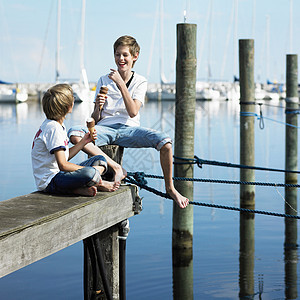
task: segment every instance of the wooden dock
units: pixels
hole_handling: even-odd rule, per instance
[[[95,197],[69,196],[64,196],[50,195],[39,192],[35,192],[27,195],[14,198],[0,202],[0,249],[1,253],[0,260],[0,277],[4,276],[54,253],[75,243],[111,227],[131,217],[141,210],[141,203],[136,186],[122,186],[116,191],[111,193],[105,192],[98,192]]]

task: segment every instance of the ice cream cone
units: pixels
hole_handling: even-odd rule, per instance
[[[102,95],[106,96],[107,92],[108,92],[108,88],[105,86],[101,86],[99,93]],[[102,109],[103,105],[101,105],[100,107],[100,111]]]
[[[88,129],[90,133],[91,138],[94,140],[93,134],[95,129],[95,120],[92,118],[88,118],[86,122]]]

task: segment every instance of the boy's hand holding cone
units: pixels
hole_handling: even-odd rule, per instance
[[[101,95],[106,98],[106,95],[108,91],[108,88],[105,86],[101,86],[99,93]],[[103,106],[103,105],[104,104],[100,105],[99,109],[101,110]]]

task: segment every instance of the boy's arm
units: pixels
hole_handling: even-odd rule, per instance
[[[59,167],[60,171],[69,172],[75,171],[79,169],[84,168],[84,166],[81,166],[70,162],[66,160],[65,154],[63,149],[59,149],[54,152],[55,157]],[[96,169],[102,174],[104,170],[104,167],[102,166],[92,166]]]
[[[70,162],[66,160],[65,154],[63,149],[59,149],[54,152],[55,157],[59,167],[60,171],[68,172],[75,171],[83,167]]]
[[[128,114],[131,118],[135,117],[138,113],[141,107],[142,103],[138,100],[132,99],[129,92],[127,87],[124,81],[117,70],[111,69],[111,72],[108,77],[114,81],[117,85],[122,95],[126,109],[128,113]]]
[[[78,143],[70,148],[69,149],[69,160],[73,158],[80,150],[82,150],[85,145],[93,141],[91,137],[89,132],[84,135],[84,136]],[[96,137],[96,130],[95,129],[93,134],[95,139]]]

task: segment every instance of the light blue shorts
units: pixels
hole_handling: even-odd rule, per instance
[[[116,124],[111,126],[96,125],[95,128],[97,131],[97,139],[95,142],[97,146],[112,145],[118,145],[127,148],[154,148],[159,151],[167,143],[172,143],[171,138],[167,135],[165,133],[150,129],[141,127],[133,127],[121,124]],[[82,137],[88,132],[88,128],[84,126],[79,125],[72,127],[68,130],[68,135],[69,139],[72,135]]]

